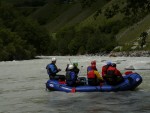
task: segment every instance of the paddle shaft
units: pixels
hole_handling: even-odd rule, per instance
[[[69,57],[70,64],[72,64],[71,60],[70,59]]]

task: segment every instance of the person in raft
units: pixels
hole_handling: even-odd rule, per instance
[[[76,62],[73,63],[74,68],[75,69],[73,69],[77,76],[79,73],[80,69],[78,67],[78,63]]]
[[[78,67],[78,63],[76,62],[74,63],[73,64],[73,68],[74,66],[73,71],[74,71],[77,76],[80,70]],[[67,64],[67,66],[65,70],[66,71],[68,71],[68,68],[70,64]]]
[[[57,69],[56,62],[56,58],[54,56],[51,60],[51,63],[46,66],[47,72],[49,76],[49,79],[53,79],[58,80],[60,77],[61,76],[56,74],[60,71],[62,70],[58,68]]]
[[[93,70],[93,69],[97,71],[96,65],[96,61],[94,59],[92,62],[91,60],[91,65],[87,67],[87,73],[92,70]]]
[[[111,66],[108,67],[106,74],[104,77],[107,84],[112,85],[116,85],[124,81],[124,80],[121,73],[120,72],[116,67],[116,64],[114,63],[112,63]]]
[[[69,86],[74,86],[74,88],[77,84],[77,77],[78,77],[74,70],[74,66],[71,64],[70,63],[66,71],[66,84]]]
[[[87,73],[88,85],[94,86],[98,86],[99,85],[103,82],[103,78],[102,78],[97,70],[95,63],[96,65],[96,60],[94,64],[93,65],[91,61],[91,64],[90,69],[88,65],[87,69]]]
[[[105,76],[107,72],[107,70],[109,67],[109,65],[110,67],[112,63],[111,62],[107,62],[106,65],[102,66],[102,76],[105,81]]]

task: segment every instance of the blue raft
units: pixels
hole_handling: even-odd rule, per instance
[[[101,86],[90,86],[86,84],[81,86],[73,87],[68,86],[64,83],[60,82],[56,80],[48,80],[46,83],[46,88],[51,91],[54,90],[52,91],[57,91],[72,92],[72,91],[77,92],[103,92],[118,91],[122,91],[133,90],[142,83],[142,77],[137,73],[133,73],[123,76],[124,78],[124,82],[121,83],[115,86],[112,86],[105,83]]]

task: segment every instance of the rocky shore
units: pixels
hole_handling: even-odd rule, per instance
[[[150,57],[150,51],[130,51],[126,52],[112,52],[107,56],[114,57]]]

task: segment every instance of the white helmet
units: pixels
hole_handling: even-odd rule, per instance
[[[68,68],[70,70],[74,68],[74,67],[71,63]]]
[[[55,61],[56,61],[56,58],[54,57],[50,60]]]

